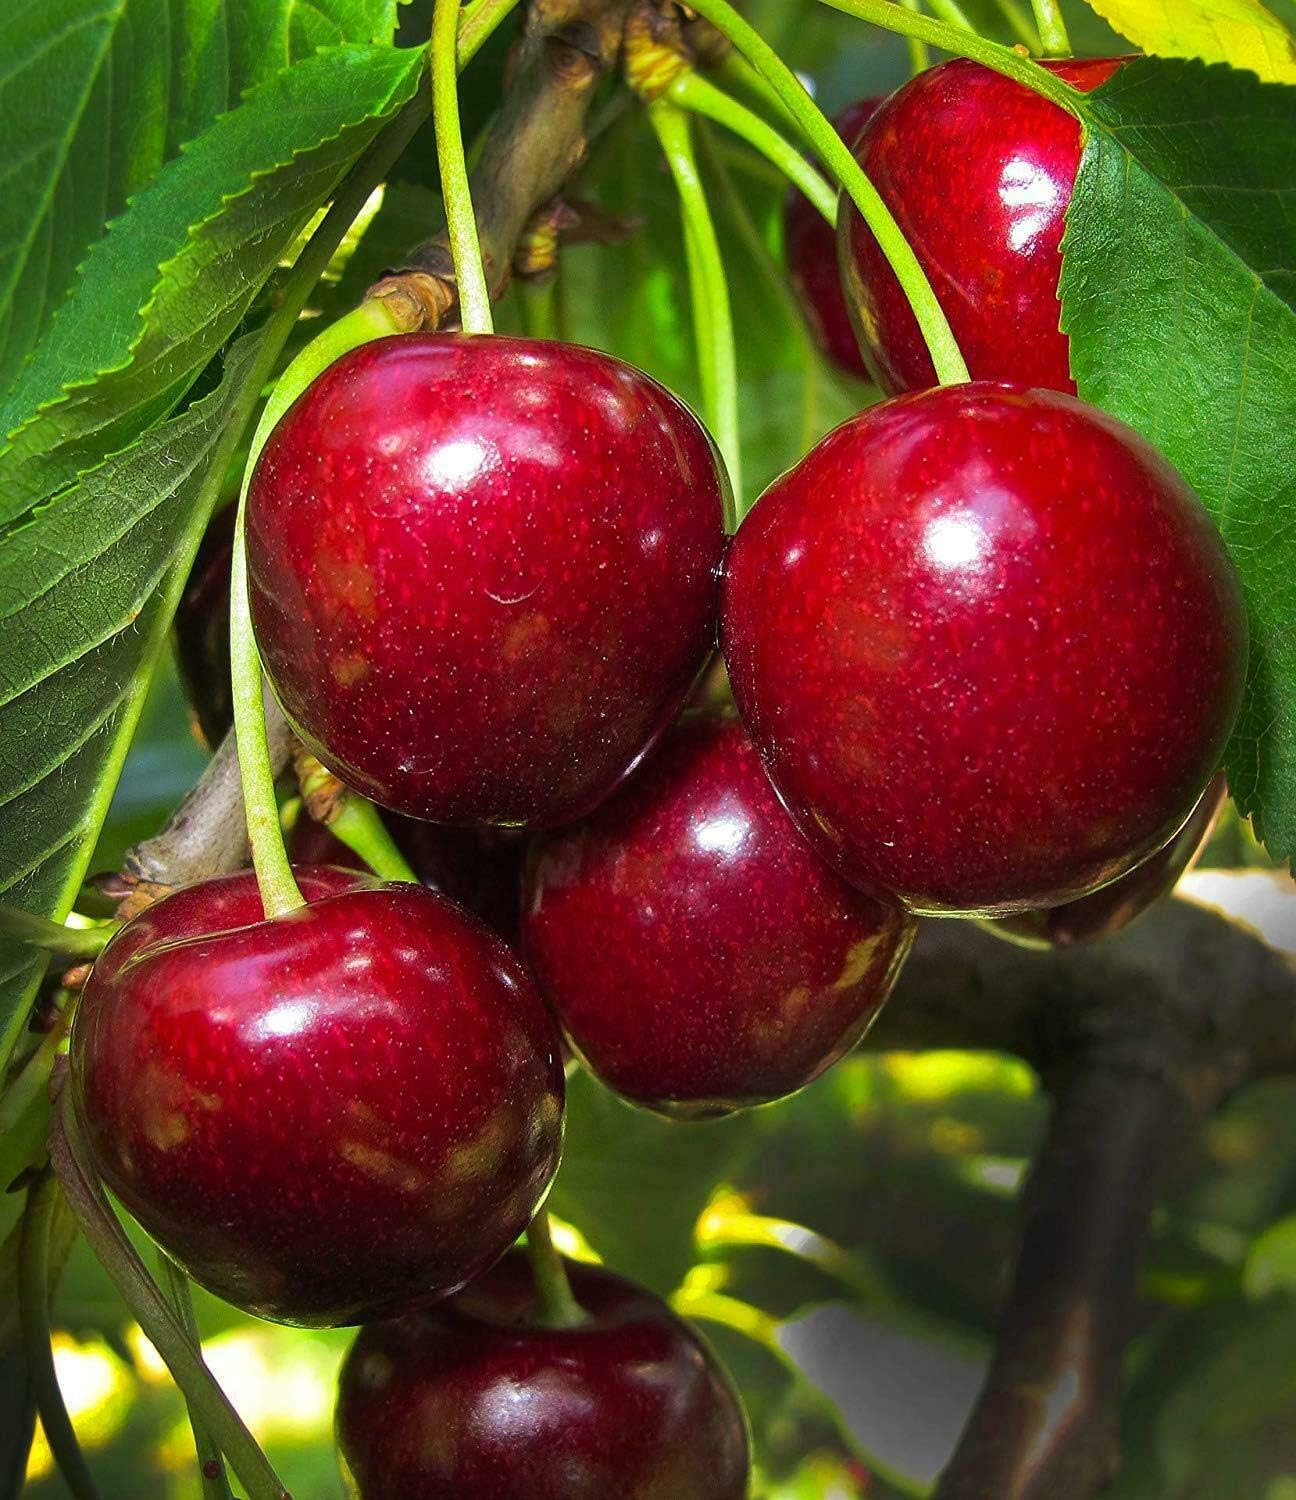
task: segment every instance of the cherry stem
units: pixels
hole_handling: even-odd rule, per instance
[[[461,0],[436,0],[433,13],[430,53],[432,106],[442,193],[459,302],[461,327],[469,334],[490,334],[494,330],[491,301],[473,204],[459,110],[457,47]]]
[[[965,31],[975,31],[976,28],[966,12],[956,0],[927,0],[929,8],[935,15],[949,24]]]
[[[224,1460],[201,1415],[186,1399],[186,1406],[200,1472],[203,1500],[233,1500]],[[160,1286],[184,1331],[195,1347],[201,1347],[188,1276],[159,1248],[157,1257]]]
[[[588,1315],[574,1297],[563,1260],[553,1243],[548,1211],[542,1207],[533,1218],[527,1230],[527,1250],[537,1297],[537,1321],[543,1326],[551,1328],[566,1328],[577,1327],[588,1321]]]
[[[836,227],[838,192],[800,153],[791,143],[763,119],[692,68],[686,68],[679,72],[666,91],[666,97],[682,108],[706,117],[734,132],[759,152],[786,176],[812,204],[830,225]]]
[[[282,915],[304,904],[285,849],[266,734],[263,693],[264,679],[251,619],[247,577],[246,542],[247,495],[258,458],[276,423],[311,382],[341,355],[362,344],[397,331],[397,322],[385,298],[369,299],[323,331],[297,355],[280,378],[266,404],[252,438],[239,500],[232,557],[230,639],[232,695],[245,813],[255,873],[267,918]]]
[[[899,34],[918,38],[943,51],[977,61],[1027,87],[1079,118],[1083,118],[1084,95],[1036,61],[1022,56],[1018,51],[928,16],[910,12],[893,4],[891,0],[818,0],[831,8]],[[695,9],[703,9],[723,0],[701,0]]]
[[[524,281],[520,284],[520,299],[523,324],[528,337],[545,340],[556,340],[560,338],[559,300],[559,270],[555,270],[542,278]]]
[[[999,7],[1008,24],[1021,43],[1033,52],[1042,52],[1043,44],[1038,30],[1030,13],[1019,0],[999,0]]]
[[[471,0],[463,5],[458,25],[457,48],[457,66],[461,72],[499,26],[518,5],[521,0]]]
[[[116,1286],[132,1316],[170,1370],[191,1409],[197,1412],[215,1442],[224,1453],[251,1500],[290,1500],[281,1480],[214,1378],[125,1233],[91,1167],[68,1090],[63,1089],[49,1132],[51,1162],[81,1231]]]
[[[62,1048],[70,1021],[71,1009],[70,1003],[52,1029],[45,1035],[0,1099],[0,1192],[4,1192],[23,1170],[42,1158],[48,1119],[48,1086],[55,1062]]]
[[[73,928],[0,902],[0,934],[26,944],[64,957],[91,960],[98,956],[122,924],[118,922],[108,922],[85,928]]]
[[[1045,55],[1052,57],[1070,56],[1072,50],[1067,28],[1057,0],[1032,0],[1032,7]]]
[[[924,71],[930,66],[930,54],[925,42],[913,36],[905,38],[912,71],[915,75]],[[920,0],[900,0],[902,7],[911,12],[917,13],[920,9]]]
[[[419,878],[399,849],[374,804],[359,794],[347,791],[327,825],[329,831],[363,860],[382,880],[420,884]]]
[[[24,1347],[42,1429],[64,1482],[75,1500],[100,1500],[99,1493],[78,1442],[58,1384],[51,1343],[48,1272],[51,1224],[58,1205],[59,1184],[52,1174],[45,1171],[29,1190],[21,1231],[19,1301]]]
[[[706,192],[697,167],[689,116],[664,94],[650,104],[648,114],[672,173],[680,203],[690,286],[690,295],[701,378],[704,414],[725,462],[734,495],[742,494],[736,347],[728,282]]]
[[[850,197],[879,243],[914,313],[942,385],[968,381],[967,367],[943,310],[922,267],[887,206],[829,120],[816,105],[798,78],[747,21],[725,0],[690,0],[690,8],[718,28],[765,78],[797,120],[825,168]],[[969,35],[923,16],[913,15],[888,0],[824,0],[846,9],[855,2],[889,14],[891,29],[923,37],[923,28],[935,28],[939,37]]]

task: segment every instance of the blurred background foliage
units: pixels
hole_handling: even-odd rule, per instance
[[[1043,1127],[1046,1105],[1033,1074],[1014,1060],[980,1054],[854,1056],[794,1100],[723,1123],[673,1126],[621,1104],[584,1076],[572,1079],[567,1155],[552,1201],[563,1246],[645,1282],[698,1322],[742,1385],[760,1460],[758,1494],[770,1500],[877,1500],[925,1494],[952,1447],[984,1366],[1013,1250],[1017,1195]],[[1242,1095],[1210,1125],[1199,1170],[1158,1212],[1143,1279],[1142,1329],[1126,1362],[1124,1465],[1115,1500],[1296,1500],[1296,1084],[1270,1083]],[[624,245],[572,247],[549,294],[515,285],[501,310],[500,329],[528,329],[551,317],[562,336],[613,350],[696,401],[697,385],[678,216],[669,180],[638,111],[623,111],[610,93],[579,194],[639,225]],[[739,340],[747,499],[874,393],[831,371],[818,357],[792,305],[782,269],[782,185],[758,159],[711,130],[701,148],[726,255]],[[55,1305],[59,1380],[105,1495],[195,1500],[199,1492],[182,1404],[165,1371],[82,1244],[75,1248]],[[199,1320],[209,1361],[299,1500],[333,1500],[343,1492],[331,1445],[333,1381],[350,1333],[307,1333],[258,1324],[199,1292]],[[827,111],[898,85],[910,66],[903,42],[819,7],[749,0],[747,14],[812,83]],[[114,869],[127,845],[159,827],[204,764],[173,673],[158,680],[93,867]],[[438,224],[431,137],[423,136],[370,207],[314,303],[320,316],[350,305],[374,277]],[[506,35],[475,63],[464,88],[468,136],[484,126],[499,90]],[[1222,866],[1266,863],[1245,826],[1227,818],[1207,860]],[[1066,5],[1078,52],[1127,50],[1082,3]],[[42,1500],[65,1496],[38,1434],[25,1493]],[[969,0],[967,8],[987,31],[1009,38],[999,0]],[[415,0],[401,22],[408,40],[425,34],[429,0]],[[0,1238],[17,1221],[18,1194],[0,1203]],[[1296,2],[1274,7],[1296,21]]]

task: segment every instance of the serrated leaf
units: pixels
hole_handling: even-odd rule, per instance
[[[0,676],[0,895],[18,907],[59,917],[67,912],[82,878],[132,734],[177,596],[206,520],[194,507],[234,400],[248,376],[255,339],[232,350],[218,389],[86,475],[24,528],[0,541],[0,626],[7,644]],[[7,1035],[41,966],[28,948],[0,941],[0,1035]]]
[[[1221,62],[1256,73],[1263,81],[1296,83],[1296,41],[1285,25],[1258,0],[1087,0],[1095,12],[1145,52],[1168,57],[1194,58],[1209,62]]]
[[[395,24],[395,0],[248,0],[232,13],[223,0],[12,0],[0,10],[0,117],[5,120],[6,154],[0,198],[0,392],[6,391],[72,282],[81,259],[108,222],[185,142],[200,133],[248,89],[323,44],[389,41]]]
[[[91,253],[71,293],[0,411],[0,427],[14,434],[0,458],[0,524],[8,523],[72,481],[78,472],[124,446],[173,407],[231,332],[299,229],[385,123],[412,95],[422,74],[422,53],[348,46],[319,52],[265,82],[159,173]]]
[[[1082,397],[1125,419],[1157,445],[1192,483],[1220,526],[1244,582],[1251,623],[1251,654],[1246,700],[1226,761],[1231,791],[1277,858],[1296,853],[1296,470],[1290,458],[1296,414],[1296,91],[1260,83],[1245,73],[1198,63],[1143,59],[1129,65],[1081,104],[1089,133],[1069,215],[1062,278],[1063,326],[1070,336],[1073,368]]]

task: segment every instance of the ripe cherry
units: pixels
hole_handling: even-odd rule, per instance
[[[592,349],[503,337],[408,335],[375,341],[341,358],[310,386],[274,431],[259,461],[249,499],[249,569],[254,622],[267,672],[290,720],[319,757],[345,781],[386,807],[438,822],[539,826],[570,820],[595,806],[631,771],[682,703],[711,648],[728,498],[717,457],[705,430],[682,404],[643,373]]]
[[[793,188],[788,196],[785,214],[785,242],[789,272],[807,320],[821,349],[839,368],[858,378],[868,378],[850,316],[838,267],[837,233],[803,194]],[[851,105],[832,122],[843,140],[851,146],[881,101],[872,98]]]
[[[957,58],[919,74],[883,103],[855,142],[854,153],[892,212],[931,281],[974,379],[1000,380],[1073,392],[1068,340],[1060,331],[1061,240],[1082,152],[1080,123],[1061,107],[979,63]],[[880,246],[853,205],[845,203],[838,223],[846,300],[855,318],[865,365],[884,390],[892,393],[931,387],[937,379],[917,322]],[[1042,65],[1085,93],[1108,81],[1120,59],[1046,61]]]
[[[561,1143],[564,1087],[556,1032],[525,971],[501,942],[447,900],[412,885],[380,885],[344,871],[319,868],[297,872],[308,906],[266,921],[250,871],[179,890],[124,927],[97,962],[78,1008],[72,1032],[69,1087],[88,1145],[104,1180],[135,1218],[194,1279],[241,1309],[279,1321],[315,1326],[351,1323],[420,1306],[454,1291],[503,1253],[526,1225],[556,1171]]]
[[[675,1500],[746,1500],[749,1480],[748,1440],[742,1409],[728,1378],[697,1336],[655,1296],[599,1268],[569,1264],[572,1291],[588,1319],[576,1327],[548,1328],[535,1321],[535,1298],[526,1261],[515,1253],[436,1311],[363,1328],[342,1367],[335,1427],[342,1459],[359,1500]]]
[[[748,736],[735,718],[712,713],[681,720],[633,782],[581,824],[548,835],[536,846],[524,900],[523,937],[527,958],[574,1051],[603,1082],[632,1100],[669,1114],[698,1118],[777,1099],[809,1083],[859,1040],[887,997],[912,940],[915,924],[895,905],[852,889],[819,859],[780,806]]]
[[[1227,794],[1226,778],[1220,772],[1211,782],[1184,827],[1161,849],[1120,879],[1086,897],[1060,906],[1021,913],[984,923],[987,930],[1022,946],[1040,949],[1065,947],[1109,937],[1124,929],[1167,894],[1193,866],[1208,842]]]
[[[1239,705],[1246,663],[1247,629],[1238,577],[1209,516],[1176,472],[1126,425],[1063,394],[973,383],[900,398],[865,411],[833,432],[761,498],[733,541],[727,567],[722,633],[735,699],[784,803],[818,850],[861,888],[892,892],[918,912],[997,915],[1071,901],[1128,872],[1178,832],[1218,767]]]

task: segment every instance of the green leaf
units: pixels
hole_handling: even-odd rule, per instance
[[[349,46],[321,51],[263,83],[157,175],[93,249],[76,284],[0,412],[0,427],[14,433],[0,459],[0,523],[12,523],[110,452],[120,450],[173,407],[229,335],[295,235],[389,118],[412,96],[422,72],[421,52]]]
[[[236,345],[217,390],[87,474],[24,527],[0,540],[0,625],[7,643],[0,678],[0,894],[22,908],[61,917],[71,905],[114,788],[181,587],[207,517],[195,505],[234,401],[248,377],[255,339]],[[43,963],[17,944],[0,942],[0,1035],[8,1037]]]
[[[1082,104],[1089,134],[1069,215],[1062,280],[1063,327],[1071,336],[1073,368],[1082,397],[1125,419],[1158,446],[1195,487],[1218,523],[1244,580],[1251,622],[1251,658],[1246,700],[1227,759],[1231,791],[1277,858],[1296,854],[1296,478],[1290,436],[1296,429],[1296,124],[1296,91],[1259,83],[1246,73],[1194,63],[1146,59],[1130,64]]]
[[[1166,56],[1195,58],[1251,70],[1267,82],[1296,83],[1296,41],[1285,25],[1259,0],[1087,0],[1095,11],[1144,52]]]
[[[1248,1296],[1256,1301],[1276,1292],[1296,1293],[1296,1215],[1291,1215],[1273,1224],[1256,1239],[1248,1253],[1243,1275],[1243,1285]]]
[[[0,116],[5,120],[6,156],[0,205],[0,392],[7,390],[75,277],[81,259],[109,222],[179,148],[237,102],[243,92],[323,44],[389,41],[395,24],[395,0],[247,0],[232,16],[223,0],[12,0],[0,10]]]

